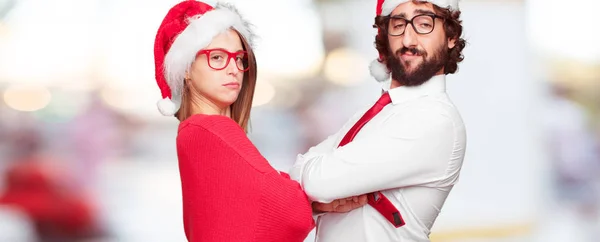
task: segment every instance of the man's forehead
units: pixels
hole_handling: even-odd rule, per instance
[[[412,16],[425,13],[434,13],[434,9],[432,4],[428,2],[413,3],[412,1],[408,1],[410,2],[403,3],[399,5],[394,9],[390,15],[391,16],[398,16],[403,17]]]

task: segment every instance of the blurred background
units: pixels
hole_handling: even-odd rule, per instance
[[[185,241],[182,224],[180,188],[175,148],[177,119],[161,116],[156,107],[160,94],[154,79],[153,42],[156,31],[167,10],[179,0],[0,0],[0,242],[72,241],[143,242]],[[600,242],[600,44],[600,21],[596,16],[600,0],[559,1],[555,0],[462,0],[461,5],[465,39],[468,43],[458,74],[448,76],[448,92],[461,112],[467,127],[468,147],[460,181],[450,195],[432,232],[432,241]],[[377,56],[373,43],[375,31],[372,27],[376,0],[232,0],[253,24],[260,37],[256,51],[259,68],[259,76],[251,122],[251,138],[275,168],[288,171],[296,156],[334,132],[360,107],[368,105],[378,97],[379,85],[368,74],[368,63]]]

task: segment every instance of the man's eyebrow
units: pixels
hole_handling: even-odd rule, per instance
[[[400,14],[389,16],[392,18],[406,18],[406,14],[404,13],[400,13]]]
[[[417,9],[415,10],[414,11],[414,15],[423,14],[430,14],[434,15],[435,13],[429,10],[421,9]],[[402,18],[406,19],[407,18],[405,13],[402,13],[398,14],[390,16],[392,18]]]
[[[416,9],[414,12],[414,14],[435,14],[435,13],[429,10],[420,9]]]

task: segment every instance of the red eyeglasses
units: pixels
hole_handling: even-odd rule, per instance
[[[244,72],[249,69],[248,60],[246,51],[240,51],[233,53],[229,52],[224,49],[219,48],[217,49],[207,49],[199,51],[196,56],[197,57],[202,54],[206,54],[209,67],[215,70],[223,70],[229,65],[230,59],[234,59],[237,67],[240,71]]]

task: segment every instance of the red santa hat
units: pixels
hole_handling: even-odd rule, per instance
[[[381,62],[382,60],[382,53],[379,53],[379,58],[372,61],[369,67],[371,75],[379,82],[383,82],[389,80],[390,76],[390,72],[385,64]],[[397,6],[403,3],[408,2],[412,0],[377,0],[376,15],[379,16],[385,16],[390,15]],[[459,10],[458,4],[459,0],[420,0],[423,2],[429,2],[442,8],[446,8],[452,11]],[[378,34],[382,34],[380,30]]]
[[[214,6],[195,0],[186,0],[179,3],[170,9],[161,24],[156,35],[154,48],[155,64],[155,78],[161,91],[162,99],[157,104],[160,113],[166,116],[172,116],[180,109],[181,97],[186,73],[196,58],[197,52],[209,45],[214,37],[227,30],[234,29],[238,32],[252,45],[254,37],[249,24],[232,5],[219,3]]]

